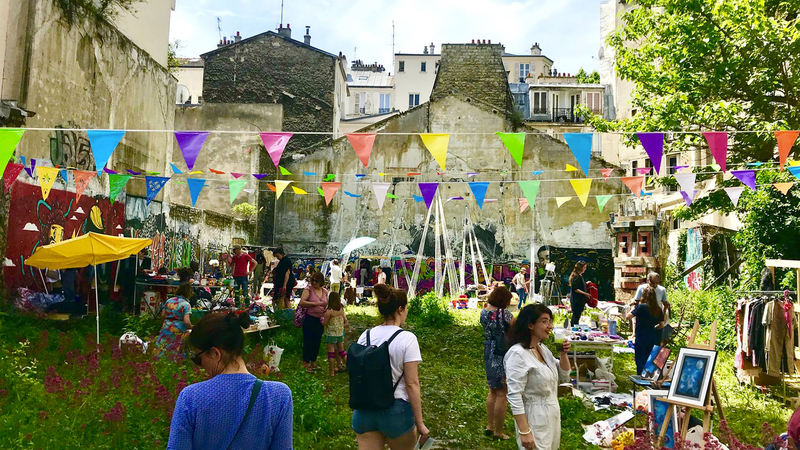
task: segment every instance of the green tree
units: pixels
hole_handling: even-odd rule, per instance
[[[600,76],[597,71],[593,71],[590,75],[581,67],[576,75],[576,82],[583,84],[596,84],[600,83]]]

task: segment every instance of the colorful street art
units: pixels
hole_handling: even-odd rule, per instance
[[[14,194],[11,199],[8,229],[8,243],[3,273],[6,284],[10,289],[25,287],[37,290],[43,290],[42,277],[38,270],[24,264],[25,259],[31,256],[36,248],[92,232],[114,235],[122,234],[125,217],[125,206],[120,203],[111,204],[107,199],[95,199],[85,195],[76,200],[73,192],[53,189],[46,201],[42,199],[42,191],[38,185],[17,182],[13,188]]]
[[[128,196],[126,200],[126,235],[133,237],[140,237],[153,239],[153,243],[150,247],[152,265],[154,269],[164,267],[171,271],[182,267],[186,267],[193,261],[204,263],[203,253],[199,241],[199,232],[193,233],[190,225],[172,219],[167,227],[165,206],[160,202],[153,201],[148,206],[145,198]]]
[[[687,241],[685,267],[690,267],[700,261],[703,257],[703,243],[701,229],[688,229],[686,237]],[[702,289],[702,266],[692,271],[684,278],[687,288],[691,290],[698,290]]]

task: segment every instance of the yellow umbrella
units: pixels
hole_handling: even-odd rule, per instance
[[[37,248],[31,257],[25,260],[25,264],[38,268],[59,269],[80,268],[124,259],[137,253],[151,244],[151,239],[117,237],[89,232],[82,236]],[[96,287],[97,342],[99,345],[99,301]],[[97,274],[95,269],[95,286],[97,286]]]

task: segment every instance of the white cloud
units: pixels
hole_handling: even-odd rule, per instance
[[[79,221],[79,219],[74,215],[69,219],[75,221]]]
[[[124,228],[120,225],[118,225],[114,228],[117,230],[121,230]]]
[[[36,231],[36,232],[40,231],[36,225],[32,223],[27,223],[23,229],[23,231]]]
[[[75,211],[76,214],[80,213],[81,214],[85,214],[84,209],[83,211],[82,207],[78,207]]]
[[[14,263],[9,259],[8,258],[4,258],[4,261],[3,266],[6,267],[16,267]]]

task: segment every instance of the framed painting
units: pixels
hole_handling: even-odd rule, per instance
[[[654,436],[658,436],[667,413],[670,408],[674,409],[667,429],[662,447],[671,449],[674,448],[674,436],[675,432],[678,428],[677,417],[675,406],[663,401],[668,395],[668,390],[651,390],[646,392],[648,392],[650,412],[653,414],[654,419],[652,424],[653,428],[651,431]]]
[[[702,408],[705,405],[713,374],[717,355],[713,350],[681,348],[675,363],[673,380],[667,398]]]

